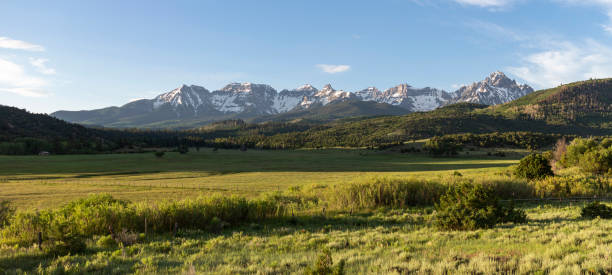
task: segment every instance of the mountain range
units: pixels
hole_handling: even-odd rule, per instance
[[[528,132],[588,136],[599,136],[612,135],[612,79],[596,79],[567,84],[558,87],[534,92],[507,103],[491,106],[465,102],[447,105],[431,111],[397,115],[343,119],[337,119],[328,123],[320,123],[316,120],[328,115],[332,119],[345,117],[356,110],[371,109],[371,105],[383,105],[393,111],[405,109],[388,104],[370,101],[348,100],[313,108],[298,109],[270,116],[284,116],[285,121],[271,121],[263,123],[251,123],[238,119],[215,122],[205,126],[182,131],[139,129],[124,130],[91,128],[71,123],[43,114],[33,114],[21,109],[0,105],[0,154],[35,154],[44,149],[56,153],[89,153],[144,146],[155,147],[173,147],[184,141],[197,142],[202,146],[218,146],[226,148],[238,148],[244,145],[262,148],[297,148],[344,147],[379,147],[440,135],[470,133],[474,134],[489,133]],[[305,120],[296,121],[296,117],[305,117]]]
[[[360,116],[395,115],[417,112],[429,111],[450,104],[464,102],[492,105],[506,103],[533,92],[533,88],[510,79],[503,73],[498,71],[491,74],[483,80],[463,87],[452,93],[433,88],[415,88],[407,84],[401,84],[383,91],[373,87],[354,92],[336,90],[329,84],[320,89],[316,88],[309,84],[290,90],[285,89],[279,92],[267,84],[239,83],[231,83],[219,90],[211,91],[203,87],[194,85],[183,85],[169,92],[161,94],[152,99],[144,99],[130,102],[120,107],[113,107],[84,111],[58,111],[50,114],[54,117],[81,124],[113,127],[178,128],[182,127],[186,128],[204,125],[216,121],[231,119],[245,119],[251,121],[294,120],[304,118],[317,119],[325,121],[341,118]]]

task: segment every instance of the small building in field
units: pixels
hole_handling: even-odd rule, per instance
[[[41,156],[47,156],[51,154],[47,151],[40,151],[38,155]]]

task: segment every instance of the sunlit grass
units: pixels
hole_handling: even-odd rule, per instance
[[[177,199],[213,194],[229,194],[255,198],[265,192],[284,190],[291,186],[315,184],[329,184],[349,182],[365,178],[385,176],[391,177],[442,178],[458,171],[468,177],[488,176],[497,173],[502,173],[507,166],[515,164],[519,155],[505,158],[466,156],[455,158],[432,158],[425,155],[416,155],[360,150],[247,151],[221,150],[214,152],[209,149],[203,149],[199,152],[192,151],[188,154],[168,153],[162,158],[157,158],[152,154],[75,155],[63,156],[0,156],[0,199],[8,199],[20,208],[45,208],[58,206],[65,202],[94,193],[108,193],[118,198],[140,201],[167,199]]]

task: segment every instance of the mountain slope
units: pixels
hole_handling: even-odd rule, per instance
[[[406,109],[387,104],[368,101],[362,101],[355,99],[335,102],[325,105],[318,105],[308,108],[297,109],[287,112],[275,115],[258,117],[249,120],[249,122],[258,123],[268,121],[294,121],[307,120],[323,122],[328,122],[338,119],[354,117],[363,117],[389,115],[402,115],[410,112]]]
[[[478,104],[493,105],[502,104],[517,99],[533,92],[534,90],[526,84],[519,84],[514,80],[509,79],[504,73],[497,71],[490,75],[482,81],[474,83],[468,86],[463,86],[455,92],[452,99],[447,102],[447,104],[452,104],[461,102],[478,103]]]
[[[201,126],[216,121],[232,119],[241,119],[259,121],[284,113],[288,113],[286,117],[298,118],[301,113],[305,118],[316,117],[315,110],[322,106],[349,101],[352,106],[352,111],[339,111],[334,115],[323,113],[319,115],[324,120],[354,116],[393,115],[409,112],[429,111],[448,104],[458,102],[470,102],[490,105],[503,103],[534,91],[529,86],[519,84],[497,71],[484,80],[465,87],[452,94],[445,91],[431,88],[414,88],[407,84],[401,84],[383,91],[371,87],[354,93],[335,89],[329,83],[319,90],[308,84],[295,89],[278,91],[268,85],[248,83],[230,83],[223,88],[212,92],[203,87],[192,85],[184,85],[151,99],[144,99],[128,103],[120,107],[111,107],[87,111],[58,111],[50,115],[69,121],[89,125],[99,125],[109,127],[173,128],[185,128]],[[357,101],[372,102],[403,108],[406,112],[400,112],[398,109],[379,105],[372,111],[372,104],[356,104]],[[324,112],[330,112],[325,108],[320,110]],[[303,111],[313,108],[311,111]]]
[[[572,83],[554,88],[535,92],[519,99],[508,103],[490,108],[490,112],[504,115],[511,118],[524,119],[541,120],[552,125],[561,125],[580,126],[604,129],[612,128],[612,79],[600,79],[598,80],[590,80]]]
[[[516,100],[502,105],[492,106],[470,103],[459,103],[450,105],[427,112],[420,112],[399,116],[387,116],[332,124],[303,131],[287,133],[266,137],[241,137],[221,141],[237,144],[257,144],[269,148],[283,147],[288,145],[292,148],[301,147],[325,147],[348,146],[366,147],[397,143],[440,135],[469,133],[478,134],[498,132],[532,132],[588,136],[593,135],[612,135],[612,79],[577,82],[552,89],[538,91]]]

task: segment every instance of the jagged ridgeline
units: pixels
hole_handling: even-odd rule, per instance
[[[351,147],[376,147],[423,138],[451,134],[471,133],[478,134],[497,132],[534,132],[573,135],[612,135],[612,79],[603,79],[578,82],[532,93],[508,103],[494,106],[472,103],[461,103],[449,105],[427,112],[416,112],[404,115],[369,117],[354,117],[366,109],[369,115],[378,115],[382,105],[385,111],[402,112],[400,107],[375,102],[359,101],[346,101],[321,106],[317,108],[296,110],[271,116],[270,122],[254,123],[238,119],[217,122],[206,126],[182,131],[166,130],[114,130],[99,128],[88,128],[41,114],[32,114],[16,108],[0,106],[0,150],[5,154],[32,154],[44,149],[56,153],[97,152],[129,147],[171,147],[186,143],[195,146],[239,147],[244,144],[252,147],[267,148],[332,147],[340,146]],[[326,123],[320,121],[344,116],[354,116]]]
[[[114,107],[85,111],[59,111],[50,115],[72,122],[88,125],[111,127],[166,128],[193,128],[223,120],[242,119],[249,122],[284,121],[306,119],[326,122],[338,119],[363,116],[396,115],[433,110],[442,106],[460,102],[466,102],[493,105],[507,102],[533,92],[532,88],[510,79],[500,72],[495,72],[483,80],[463,87],[451,94],[443,90],[431,88],[416,88],[406,84],[401,84],[382,91],[373,86],[354,92],[334,89],[329,83],[320,90],[308,84],[295,89],[278,91],[268,85],[249,83],[232,83],[219,90],[210,91],[203,87],[194,85],[189,86],[185,85],[151,99],[144,99],[131,102],[119,107]]]
[[[428,112],[419,112],[401,116],[389,116],[337,123],[326,127],[313,128],[306,131],[288,133],[267,137],[232,137],[225,141],[229,143],[244,143],[259,144],[265,147],[274,147],[279,144],[291,144],[297,147],[372,146],[402,142],[413,139],[460,133],[525,132],[553,133],[571,135],[612,135],[612,79],[583,81],[535,92],[511,102],[496,106],[468,103],[460,103],[447,106]]]

